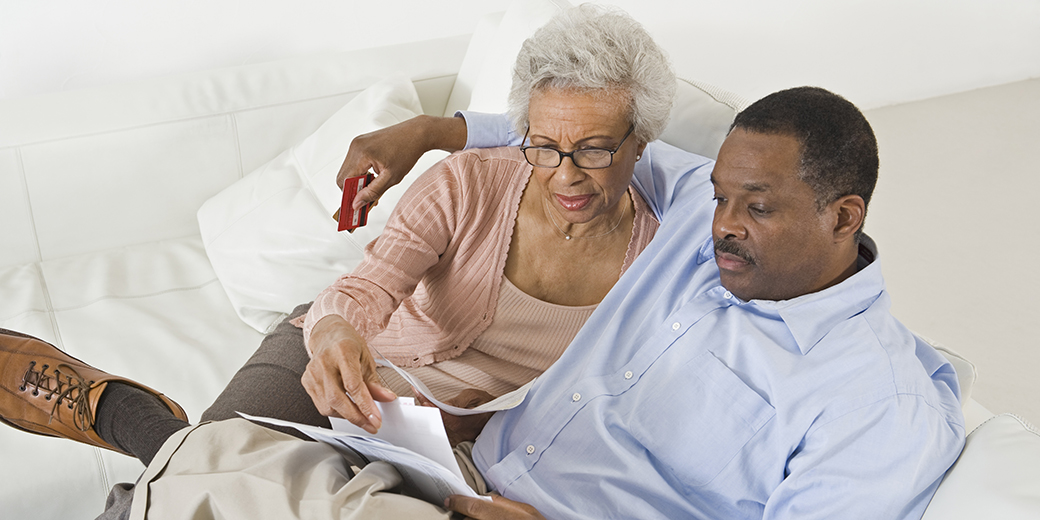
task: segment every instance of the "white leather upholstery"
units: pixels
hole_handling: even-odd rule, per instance
[[[924,516],[924,520],[996,519],[1005,520],[1034,520],[1040,517],[1040,432],[1024,420],[1011,414],[1002,414],[986,421],[968,436],[963,452],[938,489]]]
[[[0,326],[35,335],[100,368],[166,391],[195,421],[263,337],[238,318],[205,253],[196,222],[196,211],[204,201],[310,134],[356,94],[386,76],[412,78],[424,110],[442,114],[469,38],[451,38],[357,52],[334,54],[164,78],[141,83],[0,102],[0,267]],[[7,427],[0,431],[0,510],[3,518],[93,519],[102,509],[109,488],[116,482],[135,480],[143,467],[132,458],[62,440],[32,436]]]

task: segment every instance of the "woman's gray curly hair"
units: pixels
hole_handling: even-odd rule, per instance
[[[631,101],[629,118],[634,127],[633,136],[643,143],[656,139],[663,131],[668,121],[676,88],[676,78],[664,53],[640,24],[622,11],[587,4],[561,12],[524,42],[514,66],[512,84],[508,100],[508,114],[517,132],[522,135],[527,130],[529,102],[533,91],[554,88],[572,88],[581,90],[618,89],[628,92]]]

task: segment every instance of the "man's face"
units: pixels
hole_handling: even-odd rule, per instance
[[[716,259],[723,287],[742,299],[785,300],[823,289],[832,282],[836,251],[833,220],[828,210],[817,211],[814,190],[798,177],[802,147],[797,139],[789,135],[753,133],[735,128],[723,143],[712,177],[717,205],[714,213],[713,228]]]

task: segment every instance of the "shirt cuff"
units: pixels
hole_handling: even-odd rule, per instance
[[[467,128],[467,141],[464,149],[481,148],[490,148],[504,146],[519,146],[523,138],[515,133],[509,120],[505,114],[491,114],[469,111],[457,111],[453,116],[461,117],[465,120]]]

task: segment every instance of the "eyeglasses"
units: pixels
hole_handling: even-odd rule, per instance
[[[577,150],[570,152],[562,152],[554,148],[529,146],[525,147],[521,146],[521,150],[529,163],[535,167],[554,168],[562,164],[563,157],[570,157],[576,167],[586,169],[599,169],[606,168],[612,165],[613,155],[618,151],[634,129],[633,124],[614,150],[599,148],[589,148]],[[529,131],[529,127],[522,142],[526,142]]]

